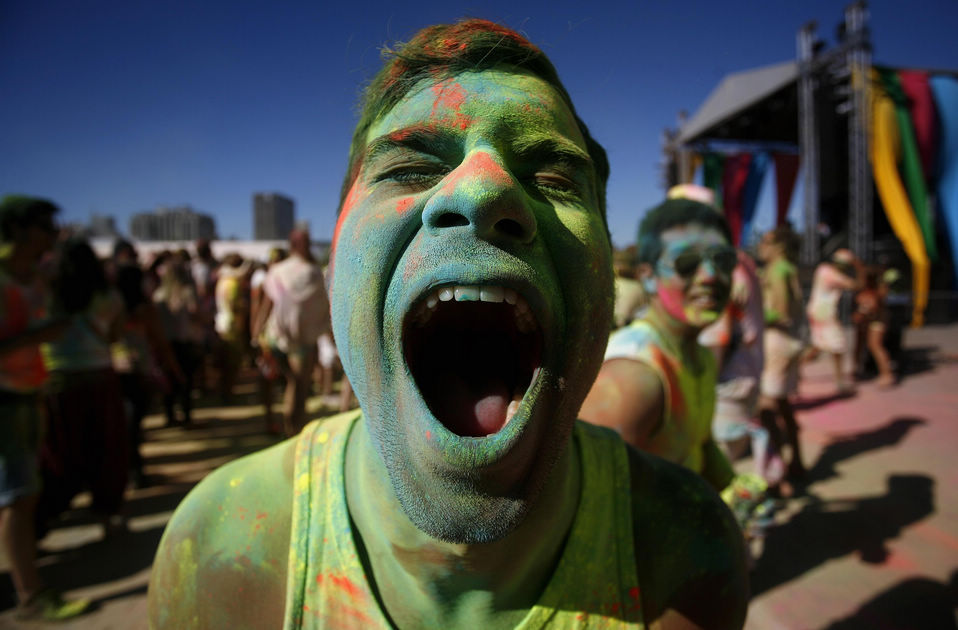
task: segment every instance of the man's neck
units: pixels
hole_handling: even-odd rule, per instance
[[[674,345],[680,352],[685,364],[691,367],[697,367],[698,347],[698,336],[701,330],[677,319],[665,311],[659,299],[653,298],[645,318],[652,325],[664,336],[670,339]]]
[[[781,261],[787,261],[785,254],[780,252],[776,252],[769,256],[768,264],[770,265],[775,264]]]
[[[578,506],[580,479],[578,456],[571,445],[562,456],[540,496],[526,517],[513,532],[496,542],[477,544],[457,544],[440,541],[417,529],[403,511],[396,497],[381,459],[371,443],[363,420],[352,431],[346,454],[346,493],[350,515],[356,526],[369,582],[373,585],[393,622],[401,626],[436,627],[513,627],[521,621],[543,592],[558,562]]]

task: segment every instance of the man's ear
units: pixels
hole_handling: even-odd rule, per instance
[[[645,292],[650,295],[656,294],[657,289],[656,280],[652,266],[647,263],[640,263],[637,268],[637,273]]]

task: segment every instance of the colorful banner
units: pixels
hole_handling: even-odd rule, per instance
[[[914,130],[908,108],[907,99],[900,83],[897,72],[889,69],[882,69],[879,73],[885,93],[893,101],[898,128],[899,160],[901,171],[915,217],[921,230],[927,254],[931,261],[937,261],[937,250],[931,214],[928,206],[927,191]]]
[[[883,89],[877,72],[873,70],[869,87],[869,95],[872,117],[872,132],[871,157],[875,182],[884,210],[891,226],[912,264],[913,310],[911,326],[922,326],[928,298],[930,265],[922,233],[899,175],[897,165],[901,144],[895,104]]]
[[[774,153],[773,158],[775,166],[776,182],[776,226],[781,226],[785,224],[796,180],[800,162],[798,154]]]

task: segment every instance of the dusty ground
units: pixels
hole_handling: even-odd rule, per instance
[[[909,367],[904,381],[894,390],[881,391],[864,382],[854,398],[834,398],[830,368],[823,359],[806,366],[798,413],[810,478],[806,495],[788,502],[766,540],[764,552],[753,575],[753,599],[747,624],[748,629],[955,628],[958,599],[958,390],[958,325],[908,331]],[[273,443],[255,404],[227,408],[212,406],[198,408],[196,429],[163,428],[160,416],[148,417],[144,452],[156,486],[129,492],[130,534],[104,542],[99,527],[82,508],[70,513],[42,543],[41,562],[44,578],[76,595],[94,598],[98,610],[57,628],[84,629],[145,629],[146,591],[153,554],[169,515],[193,484],[218,465]],[[0,555],[0,628],[12,628],[12,587],[4,558]],[[312,400],[314,414],[322,414],[322,400]]]

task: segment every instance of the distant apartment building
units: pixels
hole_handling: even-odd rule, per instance
[[[114,237],[119,236],[114,216],[95,214],[91,215],[88,227],[88,232],[91,237]]]
[[[214,219],[208,215],[196,212],[188,206],[179,206],[171,208],[161,207],[155,211],[139,213],[132,216],[130,222],[130,234],[134,239],[146,241],[192,241],[202,238],[211,240],[216,238],[216,232]]]
[[[281,240],[287,238],[294,227],[295,213],[293,200],[278,193],[255,193],[253,197],[254,240]]]
[[[89,223],[73,222],[62,224],[61,228],[67,233],[74,236],[88,239],[95,238],[118,238],[119,236],[114,217],[105,215],[92,214]]]

